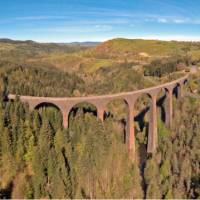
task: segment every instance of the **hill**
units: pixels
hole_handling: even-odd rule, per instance
[[[166,59],[170,57],[189,57],[194,64],[198,64],[200,60],[200,43],[169,41],[148,40],[120,39],[121,38],[107,41],[103,43],[89,43],[91,42],[81,43],[58,44],[52,43],[37,43],[33,41],[15,41],[7,39],[0,39],[0,60],[9,60],[9,62],[26,63],[33,65],[51,66],[69,72],[74,71],[78,73],[82,71],[86,73],[93,73],[102,68],[112,67],[122,63],[127,63],[131,65],[137,65],[142,66],[156,59]]]
[[[169,56],[175,54],[179,54],[184,53],[189,50],[189,51],[194,50],[199,50],[200,48],[200,43],[185,42],[169,41],[152,40],[132,39],[127,39],[117,38],[119,39],[115,39],[107,41],[99,45],[90,52],[96,56],[106,56],[110,57],[114,56],[115,57],[124,56],[128,57],[131,56],[138,55],[141,53],[146,53],[146,55],[153,56]]]
[[[56,95],[57,96],[72,96],[74,95],[83,96],[91,94],[98,94],[113,93],[138,89],[155,85],[164,81],[168,81],[167,75],[173,72],[183,70],[178,68],[177,65],[184,66],[189,66],[191,62],[199,62],[200,50],[199,43],[171,42],[148,40],[139,40],[117,39],[110,40],[93,47],[86,47],[76,43],[72,44],[37,43],[33,41],[15,41],[7,39],[2,39],[0,42],[0,64],[3,68],[2,69],[8,68],[18,69],[20,66],[24,68],[30,67],[41,71],[44,67],[53,77],[52,69],[59,69],[60,73],[64,72],[68,75],[67,81],[71,82],[70,76],[73,77],[76,73],[76,80],[82,80],[82,86],[71,89],[65,86],[55,94],[49,90],[46,93],[43,89],[42,93],[37,91],[37,86],[33,84],[36,91],[26,92],[24,88],[17,90],[20,94],[20,90],[24,94],[34,94],[38,95],[43,94],[52,96]],[[24,81],[23,76],[23,71],[19,70],[14,73],[13,78],[16,82],[16,84],[23,86],[26,80],[33,80],[32,77],[27,77]],[[20,72],[21,79],[17,78]],[[56,76],[58,81],[61,75]],[[14,89],[10,89],[11,92],[15,91]],[[65,90],[71,91],[66,93]],[[50,82],[47,79],[46,83]],[[32,82],[26,81],[30,84]]]
[[[49,54],[64,53],[72,53],[87,49],[89,47],[84,46],[68,44],[62,45],[63,44],[47,43],[39,43],[32,41],[18,41],[7,39],[0,39],[0,59],[3,60],[7,60],[15,62],[19,62],[20,61],[24,62],[28,59],[32,58],[36,58],[42,57]]]
[[[40,61],[50,64],[54,65],[60,69],[65,70],[71,70],[73,69],[78,72],[80,69],[86,71],[84,72],[93,73],[100,68],[111,67],[124,62],[142,66],[151,62],[157,59],[165,59],[173,57],[188,57],[193,64],[198,64],[200,60],[200,43],[185,42],[169,41],[147,40],[113,39],[99,44],[96,46],[79,51],[68,54],[62,52],[58,54],[54,53],[46,55]]]

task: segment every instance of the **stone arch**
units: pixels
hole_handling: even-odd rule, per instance
[[[164,88],[166,92],[165,94],[166,94],[165,102],[164,107],[165,105],[165,121],[164,121],[167,127],[170,128],[171,128],[172,124],[173,110],[173,94],[174,86],[169,86]]]
[[[181,95],[181,83],[177,82],[174,87],[173,90],[173,96],[175,96],[177,100]]]
[[[144,105],[142,110],[144,115],[145,114],[149,111],[149,114],[148,123],[146,123],[146,130],[143,132],[142,132],[144,136],[148,135],[147,146],[147,151],[148,153],[152,153],[156,150],[158,138],[157,135],[157,96],[159,92],[161,89],[161,87],[156,87],[158,88],[149,89],[148,92],[144,92],[143,91],[142,95],[146,95],[147,97],[150,97],[150,105],[145,105],[145,107],[144,109]],[[135,103],[135,109],[137,104],[138,103]],[[149,98],[148,99],[148,104],[149,102]],[[138,102],[138,97],[137,100]],[[147,93],[147,95],[145,94]],[[141,102],[140,103],[141,105]],[[144,120],[144,117],[143,118]]]
[[[149,132],[150,124],[150,112],[152,101],[152,95],[149,93],[143,92],[145,93],[141,93],[136,97],[134,105],[134,124],[135,136],[138,146],[138,152],[140,160],[139,160],[141,168],[144,168],[147,157],[148,136]]]
[[[190,85],[188,78],[184,79],[182,83],[183,90],[184,94],[186,92],[191,92],[192,91]]]
[[[33,107],[34,110],[38,110],[38,111],[40,114],[41,117],[41,112],[44,112],[42,111],[46,112],[46,111],[42,109],[44,108],[54,108],[49,112],[53,112],[51,113],[54,115],[49,118],[53,117],[53,121],[54,120],[58,121],[56,122],[60,121],[60,126],[58,127],[63,127],[64,122],[63,118],[62,114],[63,116],[62,110],[59,106],[54,103],[50,102],[46,102],[45,101],[38,103],[35,105]],[[57,110],[57,112],[54,112],[53,109]],[[50,118],[49,121],[51,122]],[[51,124],[53,124],[52,122]],[[58,122],[57,124],[59,124]],[[49,117],[49,114],[48,115]]]
[[[167,108],[166,110],[167,104],[167,99],[169,92],[170,92],[168,88],[164,87],[165,88],[160,88],[162,89],[158,92],[157,97],[157,114],[159,118],[160,119],[164,122],[166,123],[167,113]]]
[[[69,124],[70,122],[71,117],[75,117],[79,109],[83,109],[82,110],[84,114],[87,113],[91,113],[95,116],[97,116],[97,106],[93,103],[86,101],[82,101],[78,102],[72,105],[70,108],[68,112],[68,114],[67,119]]]
[[[152,99],[152,95],[150,93],[146,92],[145,93],[141,93],[137,96],[135,100],[134,105],[135,114],[134,121],[139,123],[139,127],[142,132],[145,124],[144,120],[145,116],[148,112],[150,109],[150,103]],[[142,102],[142,106],[141,104]]]
[[[185,78],[183,81],[183,83],[184,85],[188,83],[189,82],[188,78]]]
[[[128,102],[125,98],[121,97],[117,98],[110,99],[106,104],[105,107],[105,120],[108,118],[112,118],[115,124],[115,121],[117,125],[121,132],[123,132],[122,139],[124,143],[127,143],[128,135],[127,125],[128,123],[128,115],[130,106]]]
[[[57,105],[51,102],[47,102],[43,101],[44,102],[41,102],[33,106],[34,107],[32,108],[37,110],[41,108],[42,107],[53,107],[60,111],[61,111],[60,107]]]
[[[125,98],[121,97],[117,97],[119,98],[114,98],[109,100],[109,101],[106,102],[105,109],[106,107],[106,110],[110,103],[111,104],[113,102],[120,102],[121,100],[121,104],[122,102],[125,106],[126,104],[127,109],[129,107],[129,103],[128,102]],[[110,115],[112,114],[106,113],[106,115]]]

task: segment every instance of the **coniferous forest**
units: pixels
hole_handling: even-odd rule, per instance
[[[79,105],[70,112],[68,129],[64,129],[62,125],[62,117],[60,111],[53,107],[41,107],[30,112],[27,105],[21,103],[18,97],[13,101],[6,99],[9,93],[21,95],[67,97],[104,94],[135,90],[148,87],[172,80],[182,75],[184,68],[189,69],[193,65],[198,65],[199,59],[185,56],[181,59],[178,55],[178,68],[171,60],[175,58],[166,59],[161,68],[162,74],[150,73],[152,60],[145,60],[144,67],[142,64],[146,58],[142,58],[138,55],[131,61],[132,55],[125,59],[123,54],[120,61],[112,52],[107,59],[99,49],[104,46],[92,47],[60,46],[25,43],[28,47],[20,48],[21,43],[2,41],[1,45],[12,45],[17,49],[9,51],[1,50],[0,71],[0,185],[0,198],[65,198],[69,199],[76,198],[117,198],[186,199],[196,199],[200,197],[200,100],[187,96],[181,99],[173,98],[173,125],[171,130],[167,128],[158,115],[158,148],[154,154],[147,154],[146,146],[149,121],[147,112],[143,119],[142,127],[139,120],[135,118],[136,148],[136,159],[133,160],[124,140],[125,128],[125,123],[127,115],[125,102],[120,101],[112,102],[108,105],[106,118],[103,122],[95,116],[95,109],[92,105],[85,103]],[[137,103],[138,112],[149,105],[148,98],[142,97]],[[175,43],[182,54],[184,45],[188,48],[195,49],[199,48],[199,44]],[[199,85],[198,74],[192,77],[195,81],[189,82],[189,88],[194,92]],[[168,49],[171,44],[158,44]],[[79,58],[79,63],[74,63],[73,57]],[[26,48],[32,49],[27,55],[23,52],[27,52]],[[63,54],[61,59],[56,53]],[[13,57],[9,56],[12,51]]]

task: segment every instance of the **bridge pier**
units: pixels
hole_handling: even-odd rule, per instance
[[[167,101],[165,106],[165,110],[166,120],[165,122],[167,127],[170,128],[172,127],[173,109],[173,88],[169,88],[167,92],[167,96],[166,101]]]
[[[104,119],[105,107],[106,106],[101,105],[96,106],[97,108],[97,116],[103,123]]]
[[[185,95],[184,87],[184,83],[181,84],[180,92],[181,92],[180,96],[182,99]]]
[[[129,106],[128,112],[127,123],[127,132],[126,130],[128,137],[127,143],[128,147],[128,150],[133,152],[134,156],[135,154],[135,137],[134,122],[134,106]]]
[[[183,92],[184,87],[183,89],[183,84],[181,82],[180,85],[178,88],[178,99],[181,99],[184,95],[184,90]]]
[[[61,110],[63,119],[63,126],[64,128],[68,128],[68,112],[65,110]]]
[[[155,95],[156,96],[152,96],[152,100],[150,108],[150,118],[149,123],[148,140],[147,151],[148,153],[152,153],[155,152],[157,145],[157,138],[158,140],[157,135],[157,96]]]

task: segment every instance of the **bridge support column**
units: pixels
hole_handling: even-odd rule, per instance
[[[167,99],[165,111],[166,119],[166,126],[169,128],[173,127],[172,126],[173,110],[173,89],[168,89],[167,96],[166,101]]]
[[[100,120],[101,118],[102,123],[104,121],[104,117],[105,107],[102,105],[98,106],[97,107],[97,116]]]
[[[178,99],[182,98],[184,95],[184,88],[183,84],[180,84],[179,88],[178,89]]]
[[[34,107],[35,109],[34,105],[33,105],[29,103],[28,102],[29,109],[30,111],[34,111]]]
[[[134,106],[129,107],[131,106],[129,106],[128,112],[127,125],[127,131],[126,131],[128,136],[127,138],[128,150],[132,152],[130,153],[133,153],[133,157],[135,157],[135,137],[134,122]]]
[[[63,126],[64,128],[68,128],[68,112],[64,110],[62,110],[63,122]]]
[[[148,153],[152,153],[156,150],[157,144],[157,138],[158,140],[157,135],[157,106],[156,104],[157,96],[153,96],[152,98],[152,102],[150,108],[150,118],[149,123],[148,140],[147,151]]]

